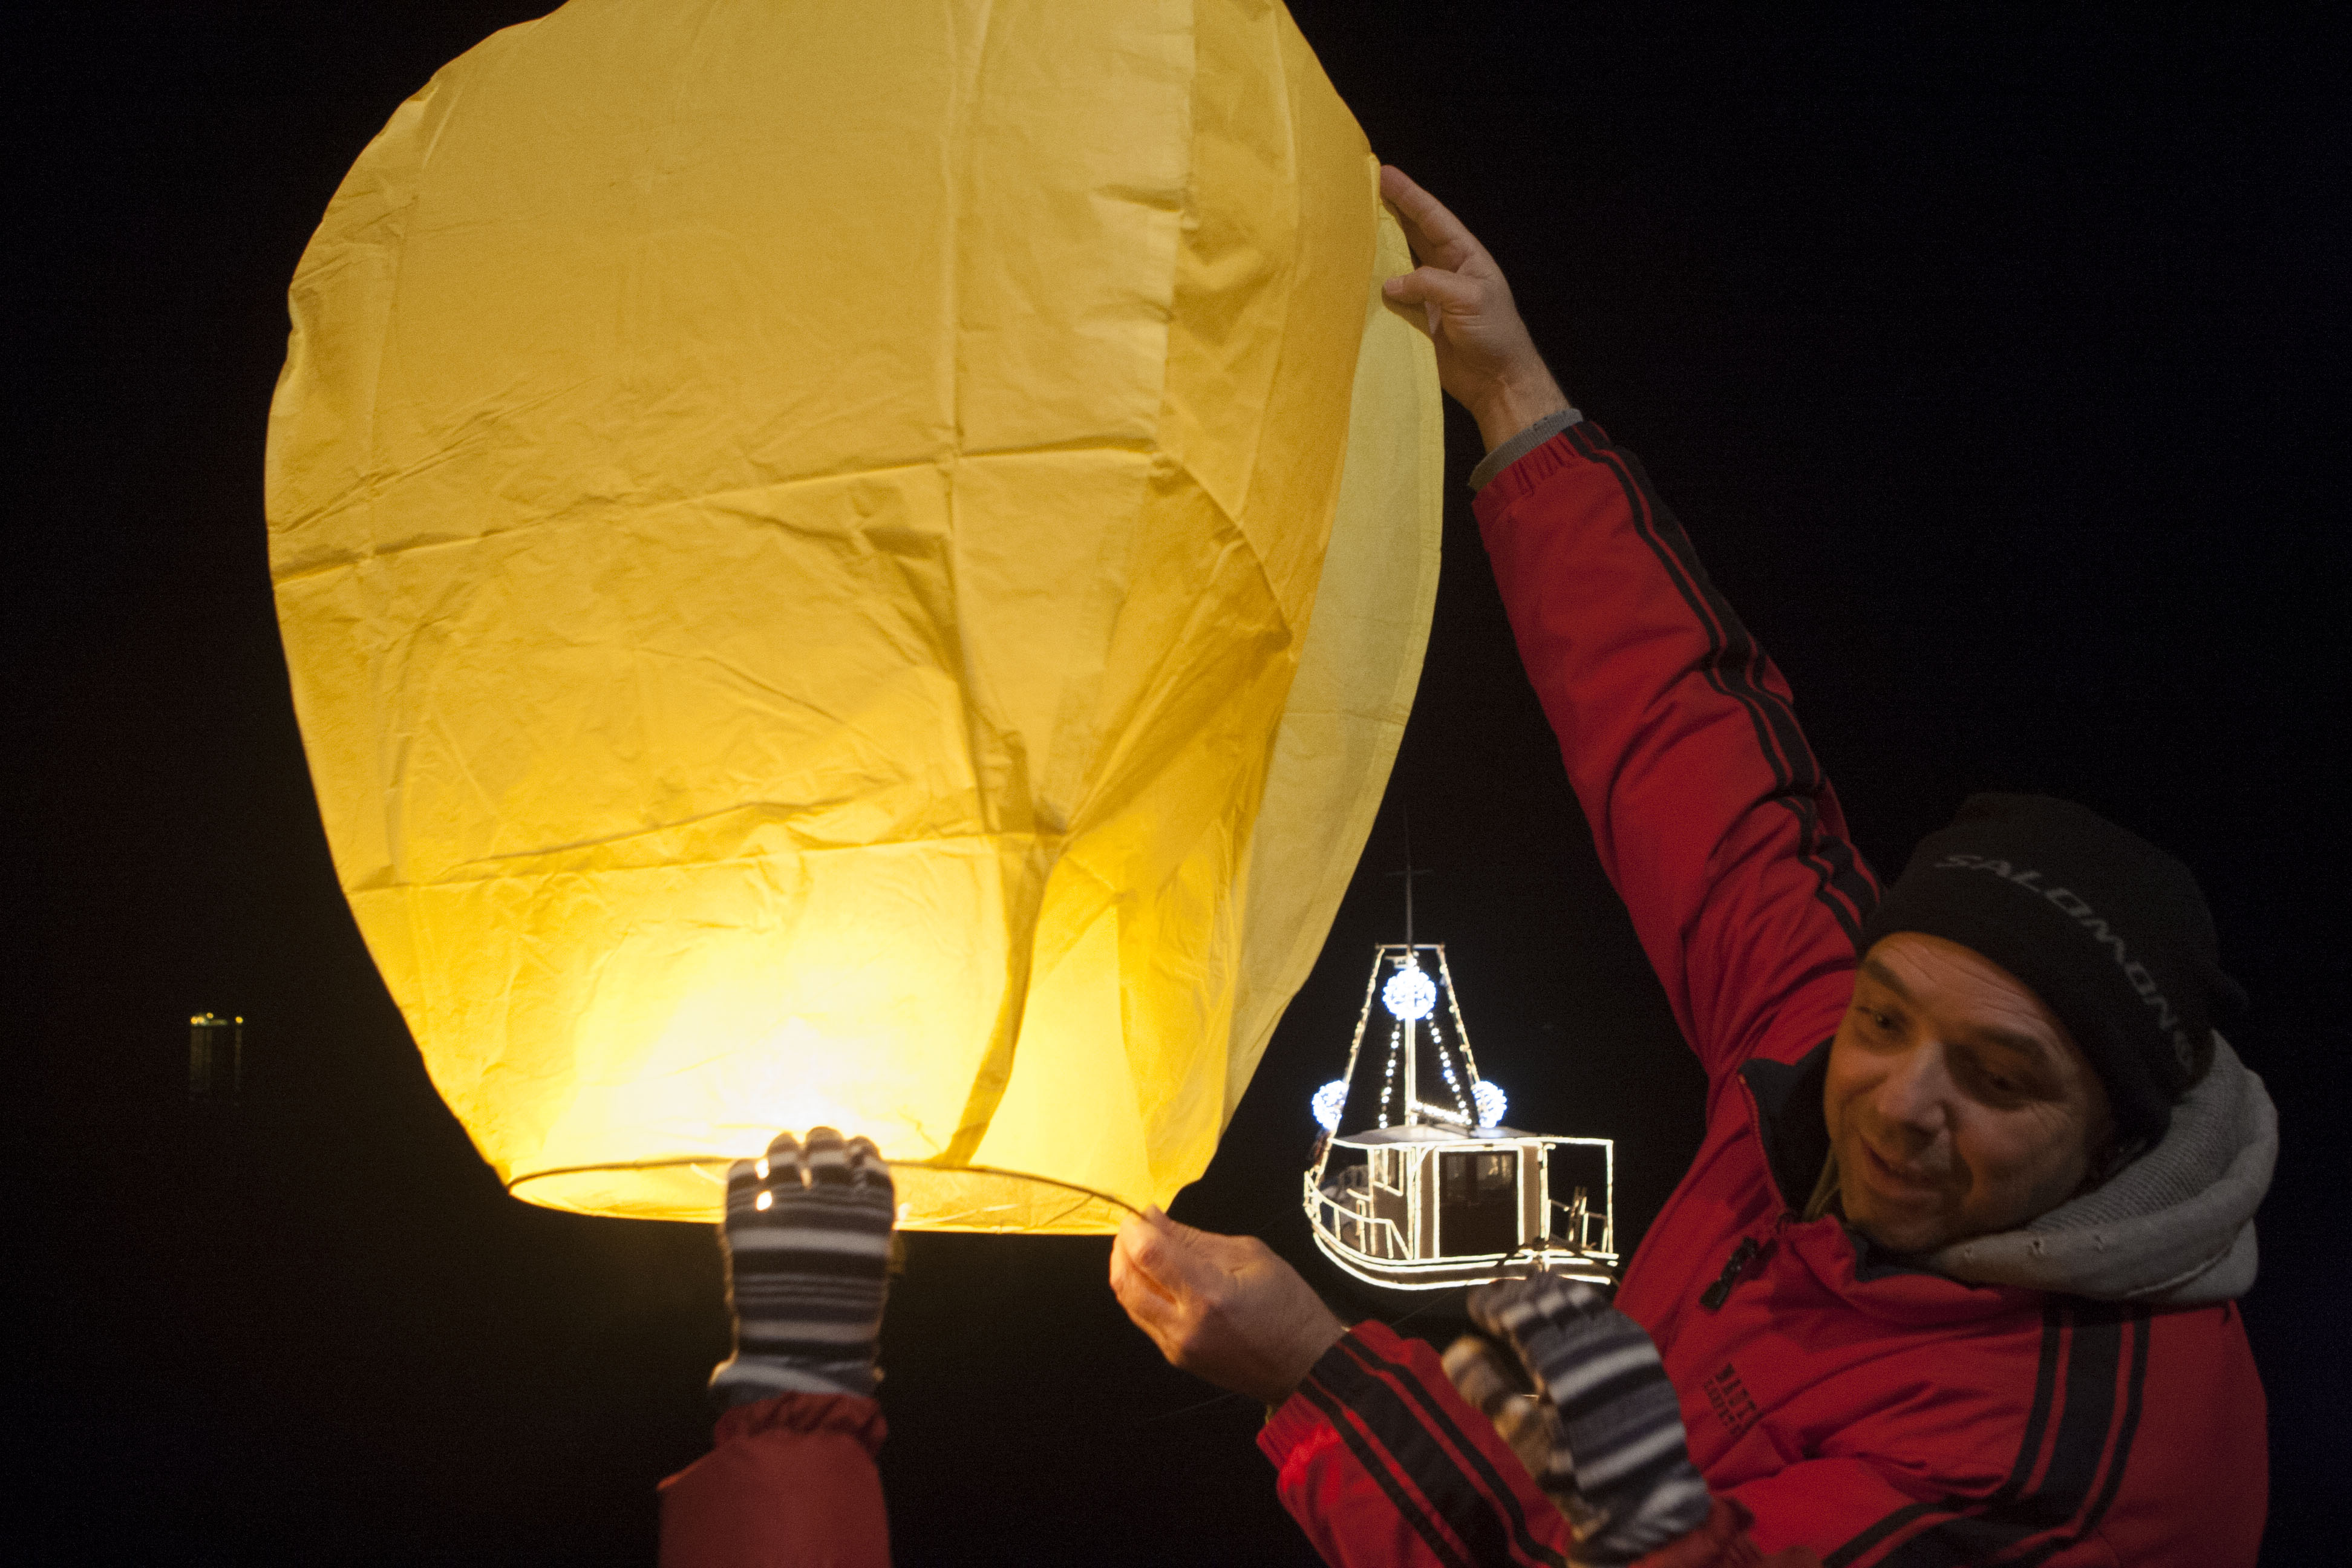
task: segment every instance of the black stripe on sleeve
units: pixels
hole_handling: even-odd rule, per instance
[[[1496,1565],[1511,1561],[1514,1546],[1523,1544],[1557,1564],[1563,1560],[1535,1543],[1510,1492],[1488,1468],[1485,1479],[1495,1492],[1484,1491],[1399,1394],[1397,1388],[1358,1360],[1370,1353],[1342,1341],[1351,1353],[1348,1358],[1329,1358],[1318,1367],[1314,1380],[1351,1410],[1470,1552],[1472,1562]],[[1483,1456],[1463,1440],[1457,1427],[1447,1435],[1473,1463],[1484,1468]],[[1412,1387],[1408,1374],[1402,1381]]]
[[[1939,1511],[1958,1515],[1977,1510],[1982,1506],[2009,1502],[2021,1494],[2039,1457],[2053,1405],[2064,1325],[2058,1308],[2044,1307],[2033,1400],[2011,1470],[2001,1486],[1980,1503],[1975,1500],[1948,1499],[1938,1502],[1914,1502],[1890,1512],[1823,1557],[1823,1568],[1845,1568],[1889,1537],[1926,1516]]]
[[[2114,1449],[2097,1500],[2074,1530],[2046,1542],[2038,1552],[2019,1560],[2021,1564],[2038,1564],[2066,1545],[2096,1529],[2122,1485],[2140,1417],[2151,1328],[2148,1311],[2142,1307],[2129,1310],[2132,1350],[2126,1388],[2124,1415],[2115,1435]]]
[[[1315,1386],[1312,1377],[1297,1390],[1319,1410],[1339,1436],[1362,1469],[1375,1481],[1403,1520],[1412,1528],[1440,1562],[1451,1568],[1475,1568],[1471,1560],[1464,1557],[1422,1505],[1417,1503],[1349,1417],[1347,1409],[1328,1393]]]
[[[2126,1409],[2107,1478],[2095,1504],[2082,1526],[2086,1532],[2100,1524],[2121,1486],[2142,1412],[2144,1388],[2153,1329],[2150,1312],[2145,1308],[2134,1307],[2131,1322],[2133,1344],[2126,1394]]]
[[[1828,787],[1790,704],[1766,687],[1762,677],[1769,661],[1729,604],[1711,584],[1683,526],[1657,495],[1638,458],[1608,442],[1603,432],[1607,462],[1618,469],[1635,507],[1636,522],[1646,524],[1655,550],[1673,558],[1719,625],[1720,676],[1718,689],[1748,706],[1788,794],[1782,802],[1800,817],[1801,856],[1817,873],[1817,895],[1853,937],[1876,901],[1876,889],[1846,840],[1822,836],[1814,799]]]
[[[1823,1568],[1845,1568],[1878,1543],[1918,1519],[1933,1512],[1949,1510],[1949,1503],[1916,1502],[1898,1509],[1883,1517],[1822,1559]]]
[[[1385,1374],[1422,1413],[1423,1421],[1444,1436],[1496,1500],[1508,1526],[1512,1541],[1521,1554],[1550,1568],[1568,1568],[1566,1555],[1546,1544],[1533,1533],[1516,1492],[1465,1433],[1442,1404],[1433,1399],[1409,1369],[1379,1354],[1351,1336],[1339,1342],[1347,1353],[1370,1371]]]
[[[2121,1314],[2115,1309],[2085,1303],[2061,1310],[2074,1320],[2068,1339],[2063,1403],[2049,1462],[2034,1489],[2008,1499],[1990,1500],[1972,1513],[1946,1521],[1910,1538],[1881,1561],[1889,1568],[1954,1568],[1991,1560],[2038,1535],[2060,1532],[2039,1546],[2043,1558],[2076,1539],[2080,1528],[2067,1529],[2082,1517],[2117,1423],[2117,1377],[2121,1343]]]
[[[2009,1477],[1990,1500],[2005,1501],[2021,1494],[2037,1461],[2053,1407],[2060,1354],[2065,1324],[2060,1308],[2045,1304],[2033,1400],[2020,1450]]]
[[[1683,527],[1656,494],[1638,460],[1586,421],[1561,433],[1580,454],[1612,469],[1625,495],[1637,533],[1664,567],[1671,581],[1706,632],[1710,650],[1701,670],[1711,687],[1745,708],[1756,731],[1759,747],[1773,774],[1777,799],[1798,818],[1799,858],[1816,876],[1816,897],[1852,942],[1878,900],[1874,882],[1846,839],[1822,833],[1815,801],[1828,787],[1790,704],[1769,689],[1762,679],[1767,658],[1706,574]]]
[[[2052,1528],[2075,1519],[2091,1492],[2116,1417],[2117,1378],[2122,1349],[2122,1310],[2086,1304],[2073,1310],[2075,1324],[2068,1352],[2064,1403],[2048,1466],[2037,1492],[2042,1505],[2035,1510],[2037,1522]]]

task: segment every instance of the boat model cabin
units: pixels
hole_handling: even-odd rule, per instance
[[[1317,1092],[1312,1109],[1325,1131],[1304,1180],[1304,1204],[1317,1244],[1341,1269],[1370,1284],[1403,1290],[1453,1288],[1545,1270],[1607,1285],[1617,1278],[1613,1230],[1613,1142],[1607,1139],[1528,1134],[1502,1124],[1508,1103],[1498,1087],[1480,1075],[1457,1005],[1443,944],[1408,942],[1379,946],[1344,1075]]]

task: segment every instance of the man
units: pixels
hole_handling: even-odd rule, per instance
[[[1443,206],[1392,168],[1381,177],[1423,266],[1386,286],[1392,301],[1425,311],[1446,390],[1475,415],[1490,452],[1473,476],[1479,522],[1516,634],[1601,856],[1711,1082],[1703,1148],[1629,1265],[1615,1305],[1501,1292],[1473,1311],[1533,1384],[1542,1441],[1512,1443],[1486,1418],[1509,1397],[1453,1357],[1472,1407],[1429,1349],[1369,1323],[1348,1330],[1260,1243],[1193,1232],[1154,1213],[1123,1228],[1110,1267],[1120,1301],[1172,1361],[1276,1406],[1262,1438],[1286,1505],[1333,1563],[1753,1562],[1759,1550],[1825,1563],[2252,1563],[2267,1500],[2263,1398],[2234,1303],[2254,1275],[2252,1218],[2275,1156],[2275,1120],[2260,1084],[2210,1029],[2216,1003],[2233,998],[2195,881],[2170,858],[2079,806],[2027,796],[1977,796],[1881,896],[1791,714],[1787,686],[1714,589],[1635,461],[1570,408],[1528,338],[1493,259]],[[1634,1443],[1593,1413],[1659,1365],[1680,1406]],[[1713,1502],[1676,1500],[1682,1437]],[[1656,1362],[1624,1347],[1635,1323],[1656,1343]]]

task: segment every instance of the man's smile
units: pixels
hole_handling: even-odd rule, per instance
[[[1871,1184],[1887,1197],[1898,1200],[1922,1201],[1937,1195],[1944,1183],[1907,1163],[1891,1160],[1878,1152],[1866,1140],[1857,1137],[1853,1142],[1862,1156],[1863,1174]]]

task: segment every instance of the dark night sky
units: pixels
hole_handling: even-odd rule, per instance
[[[2346,62],[2303,24],[2252,11],[1950,6],[1931,25],[1856,8],[1687,26],[1559,4],[1388,6],[1316,0],[1294,10],[1377,149],[1450,202],[1497,255],[1570,395],[1643,458],[1724,589],[1781,665],[1865,851],[1885,870],[1977,787],[2073,795],[2182,854],[2205,880],[2229,964],[2257,999],[2237,1043],[2280,1102],[2285,1143],[2247,1315],[2273,1400],[2273,1563],[2304,1561],[2336,1494],[2348,1358],[2340,1181],[2347,965],[2341,737],[2345,728]],[[656,1480],[704,1446],[702,1381],[725,1336],[709,1232],[554,1215],[506,1199],[434,1096],[335,889],[290,710],[265,571],[260,457],[292,266],[341,174],[396,104],[443,62],[536,4],[184,4],[11,13],[9,721],[13,896],[32,951],[8,1079],[9,1438],[18,1536],[76,1540],[76,1561],[650,1562]],[[1447,942],[1474,1038],[1524,1126],[1619,1138],[1622,1234],[1639,1234],[1696,1143],[1699,1081],[1591,850],[1457,493],[1421,701],[1366,866],[1210,1173],[1175,1208],[1194,1224],[1260,1233],[1326,1283],[1294,1204],[1311,1088],[1339,1069],[1372,942],[1396,936],[1397,804],[1411,807],[1424,933]],[[886,1332],[888,1485],[900,1563],[1309,1563],[1252,1443],[1258,1412],[1164,1368],[1109,1299],[1101,1241],[915,1237]],[[202,1008],[246,1015],[255,1091],[236,1116],[195,1116],[183,1096],[185,1017]],[[1451,459],[1466,473],[1476,434],[1455,410]]]

